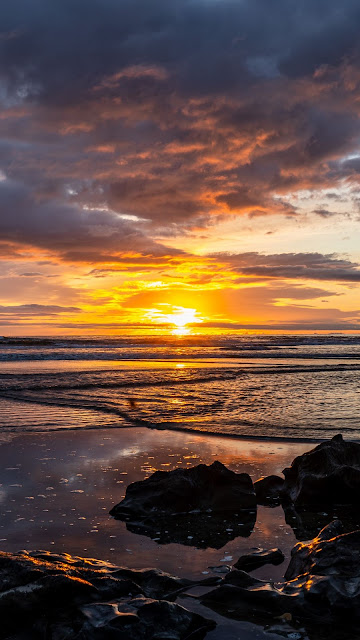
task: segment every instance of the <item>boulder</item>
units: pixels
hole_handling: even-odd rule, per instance
[[[157,471],[144,481],[136,482],[128,486],[124,500],[112,508],[110,514],[116,518],[125,521],[127,527],[131,532],[149,536],[160,544],[177,543],[204,548],[210,547],[219,549],[237,536],[249,536],[253,529],[256,519],[256,497],[252,481],[248,473],[236,474],[217,461],[209,466],[203,464],[187,469],[180,468],[169,472]]]
[[[205,512],[209,511],[218,513],[235,512],[243,509],[247,510],[256,508],[256,497],[252,481],[247,473],[238,474],[226,468],[222,463],[216,461],[209,466],[203,464],[187,469],[179,468],[172,471],[157,471],[145,480],[130,484],[127,488],[125,498],[111,510],[110,514],[117,518],[123,518],[134,514],[148,516],[151,512],[171,514],[189,513],[193,511]]]
[[[342,523],[337,520],[331,523],[321,530],[317,537],[311,541],[306,543],[299,543],[292,549],[290,562],[285,574],[285,580],[292,580],[304,574],[338,576],[343,576],[347,578],[357,577],[359,584],[359,597],[360,595],[360,531],[355,531],[350,533],[344,534],[344,529]]]
[[[262,549],[253,552],[242,556],[239,559],[234,565],[235,568],[241,570],[249,572],[261,567],[267,564],[278,565],[284,561],[285,557],[281,550],[276,548],[266,551]]]
[[[330,440],[322,443],[310,451],[296,458],[289,468],[284,469],[285,480],[282,495],[284,502],[289,502],[298,507],[324,507],[328,505],[350,505],[359,506],[360,478],[360,444],[355,442],[345,442],[340,434]]]
[[[216,624],[174,602],[179,593],[196,585],[215,584],[220,578],[210,578],[196,582],[178,578],[154,569],[132,570],[95,560],[69,556],[65,554],[58,555],[47,552],[22,552],[15,554],[0,552],[0,613],[1,617],[0,638],[52,638],[60,640],[160,640],[183,640],[190,638],[202,639]]]
[[[256,495],[258,504],[268,506],[278,506],[281,502],[281,496],[283,488],[284,483],[284,479],[279,476],[273,475],[268,476],[260,478],[254,484],[254,488]]]

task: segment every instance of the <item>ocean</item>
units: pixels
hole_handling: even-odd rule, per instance
[[[310,335],[279,335],[130,337],[62,338],[0,338],[0,433],[4,436],[11,433],[63,430],[138,427],[196,432],[246,438],[300,440],[321,440],[342,432],[345,438],[360,439],[360,335]]]

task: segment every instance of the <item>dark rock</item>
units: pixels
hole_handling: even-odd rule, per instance
[[[283,489],[283,501],[291,502],[298,507],[320,506],[324,509],[326,505],[340,504],[341,505],[348,504],[359,506],[360,478],[360,444],[355,442],[345,442],[340,434],[331,440],[320,444],[310,451],[296,458],[290,467],[284,470],[285,481]]]
[[[254,578],[243,571],[235,570],[226,575],[221,585],[212,591],[201,596],[201,602],[222,615],[237,619],[251,620],[256,622],[265,624],[271,620],[285,613],[293,610],[294,606],[294,600],[293,595],[287,594],[283,591],[276,588],[270,583]]]
[[[234,566],[237,569],[245,571],[252,571],[263,566],[267,564],[278,565],[284,561],[285,557],[281,550],[277,548],[266,551],[262,550],[255,551],[251,553],[241,556]]]
[[[281,496],[283,488],[284,483],[284,479],[278,476],[274,475],[269,476],[260,478],[254,484],[254,488],[256,495],[257,499],[257,503],[261,505],[272,506],[278,506],[281,502]]]
[[[95,560],[41,552],[24,552],[16,554],[0,552],[0,613],[1,617],[0,638],[24,639],[49,638],[60,640],[167,640],[203,639],[208,631],[215,627],[215,623],[168,600],[175,600],[178,594],[195,585],[214,585],[220,578],[211,578],[197,582],[181,579],[156,570],[131,570]]]
[[[228,573],[232,570],[230,565],[220,565],[216,566],[211,566],[207,567],[214,573],[219,574],[224,574],[224,575]]]
[[[344,577],[345,579],[357,578],[359,590],[359,604],[360,602],[360,530],[345,534],[343,532],[343,524],[339,521],[334,521],[323,529],[315,539],[308,543],[298,543],[292,550],[290,563],[285,574],[285,580],[291,580],[305,574],[309,574],[321,576],[331,576]]]
[[[188,638],[203,639],[206,633],[215,627],[215,623],[187,610],[178,604],[139,597],[139,598],[120,603],[108,604],[99,603],[88,605],[82,608],[86,621],[78,637],[81,640],[92,638],[99,640],[105,639],[134,640],[179,640]]]
[[[127,488],[125,498],[117,505],[112,508],[109,514],[122,519],[135,513],[137,517],[141,515],[148,517],[151,512],[171,514],[189,513],[195,510],[202,512],[210,511],[218,513],[234,512],[256,508],[256,498],[252,481],[248,473],[238,474],[228,469],[220,462],[216,461],[209,466],[203,464],[187,469],[179,468],[169,472],[157,471],[145,480],[130,484]]]
[[[248,474],[236,474],[217,461],[209,466],[203,464],[187,469],[176,469],[169,472],[158,471],[145,480],[131,484],[127,487],[125,499],[109,512],[117,519],[124,520],[129,531],[150,537],[160,544],[177,543],[204,548],[210,547],[219,549],[237,536],[250,536],[256,520],[256,497],[251,479]]]
[[[335,521],[323,529],[315,539],[307,543],[299,543],[293,548],[291,561],[285,575],[285,581],[276,585],[254,578],[243,571],[235,570],[225,576],[219,587],[201,596],[202,603],[222,614],[234,618],[251,620],[273,625],[279,617],[297,627],[298,623],[304,626],[310,638],[360,638],[360,530],[343,534],[341,522]]]

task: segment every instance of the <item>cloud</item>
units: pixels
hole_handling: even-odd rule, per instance
[[[11,303],[20,301],[13,322],[33,323],[53,313],[48,322],[60,327],[58,314],[74,313],[78,322],[110,327],[110,315],[124,313],[123,324],[129,328],[140,308],[162,301],[192,307],[207,302],[209,319],[261,327],[263,318],[275,325],[303,326],[357,325],[357,316],[322,308],[330,297],[345,308],[353,308],[352,288],[360,282],[360,272],[353,231],[359,209],[360,156],[359,148],[360,45],[358,35],[360,8],[356,0],[306,0],[296,3],[285,0],[266,0],[101,0],[14,0],[0,5],[0,258],[8,271],[2,279],[3,309],[12,309]],[[335,254],[345,220],[350,256]],[[208,246],[231,247],[234,252],[205,255]],[[54,263],[39,276],[38,268],[48,262]],[[326,237],[310,233],[326,227]],[[10,312],[2,312],[3,322],[10,322]],[[38,307],[25,304],[36,299]],[[293,234],[287,245],[285,233]]]
[[[284,0],[274,0],[270,17],[266,0],[222,1],[184,0],[135,0],[88,0],[85,10],[82,0],[72,0],[71,5],[61,2],[15,0],[1,6],[0,77],[3,112],[0,124],[0,166],[13,179],[31,186],[40,199],[96,207],[105,205],[116,212],[146,218],[154,224],[174,232],[206,224],[209,217],[231,213],[238,215],[295,214],[289,203],[278,198],[299,189],[323,188],[348,179],[354,180],[357,170],[354,161],[340,162],[358,146],[359,45],[356,26],[360,17],[360,9],[355,0],[345,0],[340,11],[336,0],[303,1],[299,6]]]
[[[28,316],[52,316],[62,314],[66,314],[81,313],[81,308],[72,306],[66,307],[55,305],[43,305],[34,303],[34,304],[11,305],[5,306],[0,304],[0,315]]]
[[[54,199],[38,199],[31,189],[11,180],[0,182],[0,205],[2,214],[0,218],[0,233],[3,243],[16,246],[20,245],[37,247],[57,254],[65,260],[92,262],[116,261],[121,254],[145,256],[160,257],[182,255],[181,251],[164,247],[148,238],[139,226],[110,210],[98,208],[89,210],[73,204]]]
[[[214,254],[214,258],[228,264],[231,269],[239,274],[272,278],[335,281],[342,282],[360,282],[360,265],[344,258],[340,258],[335,254],[307,253],[289,253],[266,255],[255,252],[247,252],[238,254],[222,253]]]

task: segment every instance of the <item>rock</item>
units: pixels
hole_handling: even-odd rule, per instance
[[[145,480],[130,484],[127,488],[125,498],[117,505],[112,508],[109,514],[121,519],[134,514],[148,516],[152,512],[171,514],[189,513],[193,511],[206,512],[210,510],[217,513],[236,512],[243,509],[247,510],[256,508],[256,497],[252,481],[248,473],[238,474],[226,468],[222,463],[216,461],[209,466],[203,464],[187,469],[178,468],[172,471],[157,471]]]
[[[206,620],[199,615],[191,612],[179,605],[171,602],[155,600],[140,597],[129,601],[125,600],[121,603],[112,604],[94,603],[81,608],[86,620],[78,636],[79,640],[87,640],[91,638],[98,640],[106,639],[133,640],[177,640],[189,638],[204,638],[207,632],[216,627],[212,621]]]
[[[242,570],[233,570],[223,578],[219,587],[201,596],[202,603],[220,613],[232,618],[251,620],[273,625],[280,619],[294,626],[294,630],[299,629],[299,623],[305,628],[309,638],[350,639],[360,637],[360,530],[344,534],[342,525],[338,520],[323,529],[315,539],[307,543],[298,543],[293,549],[290,563],[285,575],[285,581],[276,585],[254,578]]]
[[[360,479],[360,444],[355,442],[345,442],[340,434],[331,440],[320,444],[310,451],[296,458],[290,467],[284,470],[285,481],[282,494],[284,501],[292,503],[298,507],[313,507],[320,506],[323,511],[326,505],[343,504],[359,505]]]
[[[337,576],[343,576],[349,579],[354,577],[358,577],[359,587],[359,603],[360,601],[360,531],[356,531],[346,534],[343,533],[343,524],[339,521],[334,521],[323,529],[315,539],[308,543],[298,543],[292,550],[290,563],[285,574],[285,580],[291,580],[305,574]]]
[[[243,619],[265,624],[277,617],[286,612],[292,611],[294,607],[293,596],[286,593],[276,588],[270,583],[254,578],[245,572],[238,570],[233,570],[224,577],[221,585],[212,591],[201,596],[201,602],[222,615],[237,619]]]
[[[210,585],[218,582],[219,578],[210,578],[196,582],[175,577],[154,569],[132,570],[95,560],[43,552],[23,552],[16,554],[0,552],[0,613],[1,617],[0,638],[27,639],[44,637],[59,640],[167,640],[203,639],[208,631],[215,627],[215,623],[173,602],[179,593],[196,585]]]
[[[277,548],[266,551],[262,550],[257,551],[241,556],[234,566],[237,569],[245,571],[252,571],[263,566],[267,564],[278,565],[284,561],[285,557],[281,550]]]
[[[232,569],[231,570],[231,566],[227,565],[219,565],[217,566],[211,566],[207,567],[214,573],[219,574],[225,574],[229,573]]]
[[[284,479],[278,476],[274,475],[269,476],[260,478],[254,484],[254,488],[256,495],[257,499],[257,503],[261,505],[272,506],[278,506],[281,502],[281,495],[283,488],[284,483]]]
[[[129,531],[149,536],[160,544],[177,543],[204,548],[210,547],[219,549],[237,536],[250,536],[256,520],[256,496],[250,476],[246,474],[236,474],[217,461],[209,466],[203,464],[187,469],[176,469],[170,472],[158,471],[145,480],[131,484],[127,487],[125,499],[111,509],[110,514],[116,518],[125,521]]]

